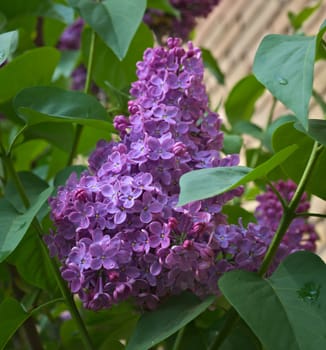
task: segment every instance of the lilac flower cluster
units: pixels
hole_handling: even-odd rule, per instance
[[[203,64],[200,51],[189,42],[187,50],[181,47],[181,40],[169,38],[166,49],[161,47],[146,50],[142,61],[137,64],[138,81],[132,84],[131,94],[136,98],[129,102],[130,117],[117,116],[113,122],[120,135],[121,142],[100,141],[89,159],[89,169],[78,179],[75,174],[71,175],[65,186],[58,189],[57,196],[50,199],[51,215],[57,229],[45,238],[51,253],[62,261],[62,276],[68,282],[72,292],[78,294],[86,307],[96,310],[105,308],[131,297],[143,308],[154,309],[163,298],[188,290],[199,296],[217,293],[217,280],[225,271],[241,268],[254,271],[258,269],[273,235],[271,227],[251,223],[246,229],[241,225],[228,225],[226,218],[220,210],[227,201],[242,194],[241,187],[219,196],[178,207],[179,179],[185,172],[202,168],[238,165],[238,155],[221,156],[220,152],[223,142],[223,134],[220,130],[221,119],[208,108],[208,100],[203,83]]]
[[[189,33],[195,28],[197,18],[203,17],[207,17],[208,15],[219,2],[221,0],[170,0],[170,4],[177,10],[179,11],[179,17],[175,17],[161,10],[149,8],[146,12],[144,17],[144,21],[155,33],[159,39],[166,35],[179,37],[186,41],[189,37]]]
[[[307,221],[307,217],[297,217],[292,222],[280,246],[279,252],[283,251],[285,256],[297,250],[302,249],[314,251],[316,248],[316,241],[318,237],[313,225]],[[274,232],[276,231],[284,210],[280,201],[269,186],[266,192],[257,196],[258,205],[255,211],[255,216],[259,224],[270,228]],[[279,181],[273,185],[278,192],[282,196],[286,203],[290,202],[295,192],[297,186],[293,181],[289,180],[285,181]],[[307,212],[309,210],[310,204],[306,193],[304,193],[296,212],[299,213]]]

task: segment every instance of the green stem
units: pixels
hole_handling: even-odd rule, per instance
[[[265,256],[262,265],[258,272],[259,276],[263,277],[267,271],[287,230],[291,222],[296,215],[295,212],[300,201],[306,185],[309,179],[309,177],[320,154],[323,147],[316,142],[315,141],[312,151],[294,195],[288,206],[285,207],[283,213],[279,226],[276,232]],[[232,306],[228,313],[228,316],[223,327],[208,350],[217,350],[223,343],[230,332],[240,317]]]
[[[264,276],[268,269],[271,263],[286,232],[293,219],[296,215],[295,212],[300,201],[306,185],[310,175],[317,160],[319,155],[322,148],[317,142],[315,142],[313,148],[306,166],[296,190],[287,208],[285,208],[278,228],[268,249],[258,273],[260,276]]]
[[[181,328],[178,332],[176,339],[174,343],[173,348],[172,350],[178,350],[180,346],[182,340],[186,327],[187,326],[185,326]]]
[[[93,29],[91,36],[90,48],[89,53],[87,68],[87,73],[86,80],[84,88],[84,93],[87,94],[90,92],[91,84],[92,73],[94,60],[95,44],[96,38],[96,34],[94,30]],[[76,155],[81,135],[83,130],[83,126],[79,124],[77,124],[75,132],[75,134],[71,151],[68,159],[67,166],[71,165]]]
[[[226,320],[223,326],[219,332],[217,336],[212,343],[209,348],[209,350],[217,350],[223,343],[239,319],[239,316],[236,310],[232,307],[228,311]]]
[[[71,293],[68,288],[66,284],[62,279],[58,268],[53,260],[49,257],[47,248],[46,248],[42,238],[43,231],[41,226],[37,218],[34,218],[32,224],[37,231],[40,242],[45,254],[44,255],[48,261],[51,267],[57,283],[60,290],[65,300],[67,306],[72,316],[75,321],[80,333],[80,336],[84,344],[84,348],[87,350],[92,350],[94,349],[89,335],[81,317],[75,303]],[[16,171],[15,170],[11,160],[4,152],[4,159],[9,172],[13,180],[23,202],[26,209],[30,207],[30,203],[26,194],[24,188]],[[4,149],[0,142],[0,147],[3,153]]]

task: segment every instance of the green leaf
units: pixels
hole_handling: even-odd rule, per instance
[[[117,58],[112,50],[106,46],[104,42],[100,39],[97,39],[95,45],[93,67],[93,77],[96,83],[102,88],[106,90],[108,89],[107,82],[118,89],[129,88],[131,82],[137,80],[136,71],[136,63],[141,60],[144,52],[148,47],[152,47],[153,43],[153,35],[146,25],[141,24],[134,37],[130,45],[128,52],[122,61]],[[88,60],[90,38],[91,36],[91,29],[85,29],[83,34],[82,43],[82,50],[85,64]]]
[[[288,158],[298,147],[298,146],[294,144],[277,153],[271,158],[254,169],[251,169],[247,167],[239,166],[222,167],[202,169],[189,172],[183,175],[180,180],[180,188],[181,188],[178,205],[181,206],[194,201],[212,197],[220,194],[257,179],[265,176]]]
[[[233,184],[237,183],[239,181],[253,169],[241,166],[232,166],[228,167],[210,168],[191,171],[183,175],[180,179],[180,193],[178,207],[194,201],[209,198],[222,193],[231,188]]]
[[[18,40],[18,31],[12,31],[1,34],[0,35],[0,65],[5,62],[16,49],[17,48]]]
[[[217,61],[212,54],[210,50],[203,48],[201,48],[202,56],[205,68],[207,68],[212,74],[220,84],[224,84],[225,80],[225,77],[219,66]]]
[[[12,298],[8,297],[2,301],[0,305],[0,349],[4,349],[7,343],[14,334],[19,327],[29,318],[29,314],[24,310],[18,301]]]
[[[242,137],[238,135],[235,135],[227,134],[225,132],[224,136],[223,151],[225,154],[232,154],[239,153],[243,143]]]
[[[54,87],[34,87],[25,89],[18,94],[13,101],[14,107],[17,113],[28,125],[32,125],[44,122],[75,122],[84,125],[89,125],[94,127],[111,129],[112,127],[108,120],[106,110],[95,97],[83,93],[78,91],[68,91]]]
[[[294,127],[301,132],[302,132],[314,139],[316,141],[325,146],[326,146],[326,120],[314,119],[309,119],[308,131],[304,130],[301,124],[297,122],[297,123],[294,124]]]
[[[40,193],[44,191],[49,187],[47,182],[43,180],[33,173],[28,171],[24,171],[18,173],[19,178],[23,186],[30,203],[35,203],[38,199]],[[10,181],[5,188],[5,198],[20,212],[25,212],[25,207],[22,202],[21,198],[14,183]]]
[[[31,227],[13,253],[8,257],[8,261],[15,266],[21,277],[30,284],[47,291],[51,296],[55,296],[58,292],[58,288],[56,280],[53,275],[53,270],[49,258],[49,253],[38,232],[37,232]]]
[[[241,120],[250,120],[254,112],[255,108],[255,103],[264,92],[265,90],[264,86],[260,83],[257,80],[253,75],[248,75],[242,79],[234,86],[229,95],[225,103],[225,109],[228,119],[232,123]]]
[[[292,123],[288,123],[279,127],[273,134],[273,147],[276,152],[295,143],[298,145],[298,149],[281,166],[285,173],[297,183],[299,182],[305,168],[314,144],[314,140],[294,128]],[[313,170],[306,185],[306,190],[311,193],[316,195],[326,200],[326,182],[320,180],[323,179],[326,173],[326,148],[324,147],[316,162]]]
[[[23,214],[19,214],[11,205],[6,199],[2,199],[0,203],[0,209],[2,213],[6,213],[1,215],[0,224],[1,222],[0,245],[0,262],[4,261],[15,249],[24,236],[32,222],[34,218],[42,206],[46,201],[52,192],[54,188],[48,188],[40,194],[38,200]]]
[[[39,124],[33,125],[25,129],[24,133],[24,140],[38,139],[42,139],[46,140],[66,152],[70,152],[72,146],[74,134],[74,130],[72,124],[62,123],[41,123]]]
[[[54,71],[59,61],[60,55],[56,49],[48,47],[40,47],[42,48],[37,48],[24,53],[16,58],[8,64],[1,68],[0,73],[0,104],[8,100],[14,96],[21,90],[27,87],[46,84],[50,82]]]
[[[206,298],[205,300],[201,301],[195,296],[189,293],[184,293],[184,294],[171,298],[165,303],[160,306],[157,310],[145,313],[139,320],[135,330],[127,345],[126,350],[142,350],[147,349],[157,344],[177,331],[199,315],[212,303],[215,298],[214,296]]]
[[[105,0],[100,3],[95,3],[90,0],[68,0],[70,5],[78,9],[81,15],[90,26],[112,50],[121,61],[125,56],[128,50],[130,43],[136,32],[144,16],[146,5],[146,0],[126,0],[122,1],[118,0]]]
[[[219,287],[227,299],[235,308],[260,340],[266,349],[308,350],[318,350],[326,348],[326,296],[324,292],[326,287],[326,268],[324,262],[317,256],[309,252],[297,252],[285,259],[272,276],[268,279],[261,278],[256,273],[241,271],[235,271],[224,274],[219,281]],[[257,305],[263,305],[257,309]]]
[[[292,110],[306,130],[308,126],[308,113],[309,103],[312,93],[314,65],[316,50],[316,37],[308,37],[296,35],[291,36],[283,35],[269,35],[264,38],[259,47],[255,57],[253,69],[256,78],[269,89],[274,96]]]
[[[305,21],[315,13],[315,11],[319,9],[322,3],[322,0],[319,0],[315,5],[311,6],[307,6],[300,11],[299,13],[295,14],[292,11],[288,12],[288,17],[291,23],[292,27],[296,30],[300,29]]]

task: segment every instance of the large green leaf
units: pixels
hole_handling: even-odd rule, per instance
[[[31,227],[13,253],[8,257],[8,261],[15,266],[21,277],[30,284],[47,291],[50,295],[54,296],[58,291],[57,281],[53,275],[53,270],[49,258],[49,253],[38,233]]]
[[[177,331],[199,315],[212,303],[215,297],[209,297],[202,301],[192,294],[188,293],[185,293],[179,296],[170,298],[167,302],[163,304],[155,311],[145,313],[139,320],[135,330],[128,343],[126,350],[142,350],[147,349],[157,344]]]
[[[40,139],[44,139],[66,152],[70,152],[72,146],[74,135],[74,130],[72,124],[62,123],[42,123],[33,125],[25,129],[24,134],[24,140]]]
[[[225,103],[225,109],[228,119],[232,123],[241,120],[250,120],[254,112],[255,108],[255,103],[264,92],[265,90],[264,86],[252,75],[248,75],[242,79],[234,86],[229,95]]]
[[[0,209],[2,213],[0,220],[1,227],[0,236],[0,262],[4,261],[15,249],[24,236],[32,222],[34,218],[53,190],[53,188],[48,188],[40,194],[38,200],[23,214],[19,214],[11,205],[6,199],[2,199],[0,203]]]
[[[253,69],[255,75],[258,80],[269,89],[274,96],[282,102],[295,113],[297,117],[306,130],[308,126],[308,113],[309,103],[312,93],[312,88],[314,68],[314,64],[316,52],[316,37],[308,37],[300,35],[286,36],[288,35],[267,35],[261,43],[256,54]]]
[[[137,79],[136,72],[136,63],[141,60],[144,52],[148,47],[152,47],[153,43],[153,36],[150,30],[143,24],[141,24],[135,35],[123,60],[121,61],[117,58],[111,49],[105,45],[105,44],[101,39],[97,39],[95,45],[93,67],[93,78],[98,85],[104,89],[108,89],[108,83],[118,89],[129,88],[130,83]],[[85,63],[87,62],[89,53],[89,46],[91,34],[91,29],[86,29],[83,34],[82,47],[83,55],[85,59]]]
[[[35,87],[25,89],[16,96],[13,103],[17,113],[28,125],[32,125],[45,122],[75,122],[84,125],[89,125],[94,127],[110,129],[112,127],[108,120],[106,110],[95,97],[83,93],[78,91],[68,91],[54,87]]]
[[[0,35],[0,65],[7,60],[10,55],[10,54],[14,52],[17,46],[18,40],[18,31],[12,31],[1,34]]]
[[[18,175],[27,196],[30,202],[31,203],[35,203],[38,199],[40,193],[44,191],[49,187],[47,182],[43,180],[39,177],[33,173],[28,171],[23,171],[18,173]],[[15,183],[9,180],[5,188],[5,198],[20,212],[24,212],[25,208],[22,202],[20,195],[17,190]]]
[[[281,150],[291,144],[296,143],[298,148],[281,166],[285,173],[297,183],[299,182],[303,173],[310,155],[313,146],[314,140],[310,137],[294,128],[292,123],[286,123],[278,128],[273,135],[273,147],[276,152]],[[316,195],[326,200],[326,182],[320,180],[323,179],[326,173],[326,150],[325,146],[322,152],[316,162],[313,170],[306,185],[306,190],[311,193]]]
[[[102,39],[108,47],[110,47],[117,57],[121,60],[124,58],[128,50],[130,43],[136,32],[143,18],[146,6],[146,0],[126,0],[122,1],[118,0],[104,0],[98,4],[90,0],[68,0],[69,4],[79,10],[80,14]]]
[[[19,56],[8,64],[1,68],[0,73],[0,103],[7,101],[14,96],[21,90],[27,87],[46,84],[50,82],[55,68],[59,61],[60,55],[57,49],[46,47],[41,47],[29,51]]]
[[[269,279],[260,278],[256,273],[241,271],[227,272],[219,281],[219,287],[225,296],[261,341],[266,350],[286,349],[291,350],[318,350],[326,348],[326,296],[325,292],[326,286],[326,268],[324,262],[317,256],[309,252],[297,252],[286,259]]]
[[[277,153],[271,158],[254,169],[251,169],[247,167],[239,166],[223,167],[202,169],[189,172],[183,175],[180,180],[180,184],[181,190],[179,198],[178,206],[181,206],[193,201],[209,198],[215,196],[249,182],[265,176],[282,163],[299,147],[294,144]]]
[[[14,334],[19,327],[29,318],[29,314],[24,310],[18,301],[12,298],[8,297],[1,302],[0,307],[0,350],[4,349],[7,343]]]

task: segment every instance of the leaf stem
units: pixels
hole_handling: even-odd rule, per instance
[[[89,94],[91,87],[91,82],[93,66],[95,49],[96,35],[95,31],[93,29],[92,31],[91,38],[87,68],[87,72],[85,85],[83,90],[85,94]],[[75,134],[71,151],[68,159],[67,166],[71,165],[76,155],[81,135],[83,130],[83,126],[77,123],[76,127]]]
[[[296,214],[295,212],[300,201],[306,185],[309,179],[309,177],[317,160],[319,155],[322,148],[316,141],[313,146],[312,151],[309,158],[304,171],[301,178],[296,190],[287,208],[284,209],[282,217],[278,228],[275,234],[266,254],[264,258],[261,266],[258,272],[259,276],[264,276],[267,271],[269,267],[288,228]]]

